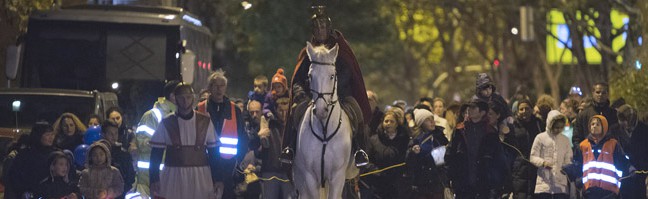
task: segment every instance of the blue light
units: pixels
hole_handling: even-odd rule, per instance
[[[199,20],[195,18],[188,15],[183,15],[182,19],[193,24],[197,26],[202,26],[202,22]]]
[[[635,65],[635,66],[637,70],[641,70],[642,66],[641,62],[638,60],[636,60]]]
[[[638,39],[638,43],[640,47],[642,44],[642,36],[639,36]]]
[[[560,48],[565,48],[564,44],[562,43],[567,43],[567,47],[570,48],[572,47],[572,43],[570,37],[569,38],[570,33],[569,28],[566,24],[561,24],[557,26],[557,39],[559,40],[557,43],[557,47]]]

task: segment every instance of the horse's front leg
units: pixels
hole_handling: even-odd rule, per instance
[[[345,181],[345,173],[344,169],[339,169],[341,170],[334,171],[333,175],[329,175],[332,177],[331,178],[327,183],[328,189],[327,198],[330,199],[341,199],[342,197],[343,190]]]
[[[319,182],[317,176],[310,172],[307,172],[305,168],[297,168],[303,170],[297,172],[295,176],[294,174],[295,184],[299,195],[299,199],[320,199],[320,189]]]

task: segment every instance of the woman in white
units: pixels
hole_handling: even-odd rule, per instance
[[[544,198],[557,199],[568,199],[568,181],[566,175],[561,173],[561,168],[565,165],[570,164],[573,156],[572,150],[570,146],[570,142],[566,136],[562,134],[564,128],[566,123],[566,117],[556,110],[553,110],[548,114],[547,121],[546,131],[537,135],[533,143],[530,158],[532,164],[538,167],[535,191],[535,198],[544,199]]]

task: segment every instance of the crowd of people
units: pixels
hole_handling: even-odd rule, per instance
[[[626,104],[610,105],[606,83],[596,83],[590,97],[573,92],[557,106],[553,99],[542,96],[534,104],[528,96],[519,95],[506,101],[495,90],[495,85],[485,73],[477,77],[475,97],[465,102],[453,102],[449,105],[441,98],[423,97],[412,106],[399,99],[382,110],[377,93],[366,91],[373,116],[367,124],[364,149],[369,156],[369,164],[361,168],[363,174],[356,183],[355,198],[631,198],[645,198],[648,144],[648,128],[639,111]],[[169,198],[293,198],[297,195],[289,174],[280,160],[283,136],[291,105],[286,78],[280,68],[270,81],[264,76],[258,76],[242,107],[226,95],[227,79],[222,71],[212,74],[205,96],[198,100],[189,84],[175,81],[166,84],[164,94],[150,111],[145,113],[137,127],[130,127],[122,121],[122,111],[114,106],[106,113],[104,122],[99,123],[99,116],[91,114],[85,124],[73,113],[64,113],[52,124],[42,120],[34,124],[31,134],[22,136],[12,147],[4,162],[3,182],[5,186],[5,198],[123,198],[130,193]],[[102,138],[88,143],[87,132],[99,126]],[[82,157],[75,153],[85,145],[87,153]]]
[[[497,92],[495,84],[487,74],[481,72],[476,78],[475,95],[469,100],[446,103],[444,96],[422,97],[411,106],[404,100],[398,100],[382,109],[377,92],[365,90],[364,82],[355,56],[341,33],[332,29],[330,20],[319,5],[313,18],[313,44],[340,49],[335,63],[318,63],[336,66],[336,90],[341,106],[353,124],[352,155],[362,174],[347,181],[343,198],[424,198],[437,199],[514,198],[519,199],[544,198],[646,198],[648,159],[648,127],[641,116],[643,112],[623,103],[610,103],[607,83],[596,83],[591,94],[572,92],[558,104],[552,96],[540,95],[534,103],[531,97],[519,93],[507,101]],[[85,124],[74,113],[64,113],[55,121],[40,121],[34,124],[30,134],[21,136],[11,147],[4,160],[2,182],[5,187],[4,198],[88,198],[93,199],[147,197],[172,199],[197,198],[283,198],[296,198],[300,195],[294,188],[290,168],[296,149],[296,125],[310,103],[325,97],[326,93],[312,93],[309,89],[309,72],[310,58],[303,49],[290,85],[281,67],[270,79],[263,75],[257,76],[247,97],[235,99],[227,95],[228,79],[221,69],[208,76],[208,87],[198,93],[186,82],[168,81],[153,107],[143,115],[136,126],[124,123],[122,111],[117,107],[110,108],[104,116],[84,115],[88,120]]]

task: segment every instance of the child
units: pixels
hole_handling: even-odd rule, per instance
[[[570,145],[570,140],[562,134],[566,123],[566,117],[556,110],[553,110],[548,113],[546,131],[537,135],[533,143],[530,155],[530,160],[532,164],[538,167],[536,184],[535,189],[535,197],[540,198],[569,198],[568,193],[568,183],[566,175],[560,172],[560,169],[571,162],[573,155]]]
[[[92,199],[99,199],[114,198],[122,193],[124,188],[124,182],[118,169],[114,167],[110,166],[110,152],[107,146],[101,142],[97,142],[92,144],[89,151],[85,169],[82,172],[79,184],[81,192],[85,198]]]
[[[278,116],[277,109],[277,101],[281,98],[289,98],[287,86],[287,80],[284,74],[284,70],[281,68],[279,68],[274,76],[273,76],[271,84],[271,92],[267,94],[265,99],[263,103],[264,104],[263,109],[263,114],[268,118],[273,118]]]
[[[248,94],[248,101],[254,100],[257,101],[261,102],[261,104],[263,104],[266,96],[267,94],[268,78],[264,75],[260,75],[254,78],[254,87],[253,91],[249,91]]]
[[[69,171],[71,168],[71,158],[64,153],[60,151],[55,151],[50,154],[48,161],[50,176],[44,180],[40,182],[35,192],[36,198],[58,198],[73,199],[80,198],[79,190],[77,186],[77,182],[73,180],[74,178],[69,177]]]
[[[133,165],[133,160],[131,154],[122,147],[122,143],[118,142],[119,127],[115,124],[107,120],[106,120],[102,126],[102,135],[106,142],[106,146],[108,146],[110,150],[111,157],[111,166],[113,166],[119,170],[123,180],[124,180],[124,191],[128,191],[132,188],[132,184],[135,180],[135,171]]]

